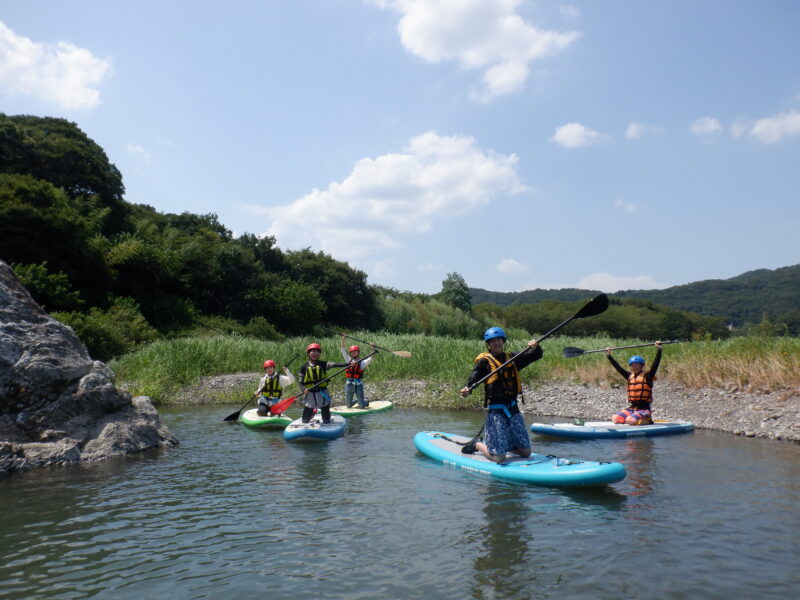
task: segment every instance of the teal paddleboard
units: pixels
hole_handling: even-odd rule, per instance
[[[691,432],[694,428],[693,423],[685,421],[657,421],[652,424],[646,425],[638,425],[616,424],[610,421],[596,422],[550,423],[552,424],[534,423],[529,427],[534,434],[563,438],[580,439],[598,439],[609,438],[618,439],[660,436]]]
[[[479,453],[465,454],[461,452],[464,443],[470,441],[470,438],[441,432],[427,431],[416,434],[413,445],[423,454],[446,465],[476,473],[508,480],[543,486],[562,487],[580,487],[597,486],[621,481],[626,475],[626,468],[620,463],[588,461],[576,459],[533,454],[526,459],[509,453],[506,461],[499,464],[491,461]]]
[[[285,440],[304,441],[322,441],[335,439],[342,436],[346,430],[347,420],[340,415],[331,415],[329,423],[323,423],[321,415],[317,412],[308,423],[303,423],[301,419],[297,419],[289,424],[284,430],[283,435]]]

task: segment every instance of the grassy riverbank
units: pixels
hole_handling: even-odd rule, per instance
[[[160,405],[175,402],[181,388],[196,383],[201,377],[246,372],[253,373],[253,381],[246,389],[254,389],[264,359],[273,358],[281,365],[295,356],[290,368],[295,372],[305,357],[304,350],[309,340],[305,338],[292,338],[279,343],[238,336],[216,336],[157,341],[138,352],[127,355],[108,363],[117,375],[117,381],[136,395],[149,395]],[[742,337],[723,341],[689,342],[665,346],[658,377],[698,388],[720,388],[734,386],[765,391],[800,385],[800,339]],[[370,381],[406,379],[422,379],[434,385],[456,388],[463,385],[475,356],[484,349],[482,342],[417,335],[399,335],[355,333],[356,337],[370,340],[384,348],[412,352],[412,358],[401,358],[386,352],[379,353],[368,372]],[[539,381],[566,381],[595,384],[614,380],[618,377],[601,352],[567,359],[561,356],[562,347],[571,346],[588,350],[645,343],[641,340],[628,339],[556,337],[546,340],[544,358],[522,372],[524,381],[529,384]],[[341,362],[338,338],[322,338],[323,360]],[[639,349],[615,351],[615,356],[621,364],[633,352],[643,355],[650,364],[655,353],[654,346]],[[522,348],[526,340],[511,340],[508,347],[513,350]],[[369,352],[367,345],[361,343],[363,353]]]

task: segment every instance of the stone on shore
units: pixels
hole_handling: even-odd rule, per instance
[[[48,465],[78,463],[134,453],[153,448],[175,446],[178,441],[161,422],[157,412],[147,397],[134,398],[114,385],[114,374],[103,362],[93,360],[72,329],[47,315],[36,303],[5,262],[0,261],[0,476],[19,470]]]

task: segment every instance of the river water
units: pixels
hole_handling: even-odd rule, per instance
[[[590,599],[781,599],[800,598],[800,445],[706,431],[653,439],[589,441],[562,441],[533,437],[535,452],[627,464],[626,480],[600,489],[565,491],[504,482],[440,465],[418,454],[411,442],[416,431],[432,429],[473,436],[483,417],[476,413],[398,409],[350,420],[347,435],[337,440],[311,444],[285,443],[280,432],[249,431],[237,423],[220,422],[236,407],[162,408],[162,418],[182,443],[178,448],[85,466],[37,470],[0,478],[0,598],[99,598],[120,599],[261,598]]]

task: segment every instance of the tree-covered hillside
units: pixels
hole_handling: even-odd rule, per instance
[[[702,314],[722,317],[735,326],[760,322],[765,315],[774,322],[790,320],[794,323],[800,321],[800,264],[771,270],[763,269],[747,272],[727,280],[705,280],[659,290],[633,290],[617,292],[614,296],[643,298],[678,309],[696,312]]]
[[[697,314],[722,318],[725,322],[738,328],[763,322],[764,317],[778,329],[787,329],[794,335],[800,334],[800,264],[771,270],[763,269],[748,272],[726,280],[706,280],[659,290],[634,290],[620,291],[608,296],[615,298],[628,298],[645,300],[672,308]],[[600,292],[592,290],[569,289],[549,290],[538,289],[520,292],[503,293],[471,288],[473,306],[488,302],[502,306],[535,303],[552,300],[575,301],[591,297]]]

